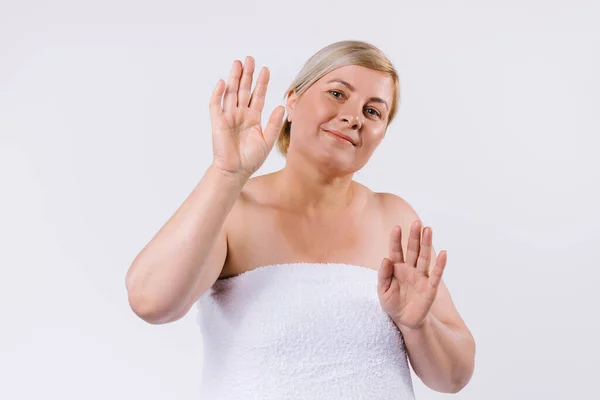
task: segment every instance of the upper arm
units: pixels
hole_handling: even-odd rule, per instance
[[[387,204],[386,209],[390,216],[390,220],[395,221],[394,225],[400,225],[402,233],[402,244],[403,254],[407,255],[408,240],[411,224],[416,220],[422,221],[416,211],[403,199],[393,194],[386,193],[385,195]],[[431,308],[431,313],[439,320],[449,325],[466,328],[464,321],[458,312],[453,302],[449,291],[442,278],[439,285],[437,294]],[[431,253],[429,272],[431,273],[437,261],[437,255],[434,248],[435,237],[434,233]],[[423,223],[423,228],[428,225]],[[432,228],[432,232],[435,233],[435,229]]]
[[[227,233],[225,225],[221,230],[209,254],[206,259],[205,263],[201,266],[202,270],[198,285],[194,289],[182,307],[182,308],[169,322],[175,321],[181,318],[187,314],[195,302],[214,284],[220,275],[226,260],[228,251],[227,238]]]

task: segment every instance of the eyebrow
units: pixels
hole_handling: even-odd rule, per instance
[[[347,82],[343,80],[339,79],[333,79],[329,81],[326,83],[331,83],[336,82],[340,83],[348,87],[349,90],[353,92],[356,90],[354,86]],[[386,107],[388,109],[390,108],[389,107],[386,101],[379,97],[374,97],[370,98],[370,102],[371,101],[379,103],[383,103]]]

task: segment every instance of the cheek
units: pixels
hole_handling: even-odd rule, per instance
[[[373,139],[377,141],[381,141],[384,137],[386,133],[386,128],[384,124],[382,124],[378,123],[372,130],[372,134]]]
[[[319,101],[315,101],[310,104],[310,113],[315,121],[321,123],[331,119],[337,115],[336,107],[329,102]]]
[[[379,132],[372,132],[367,132],[369,133],[364,132],[363,137],[363,144],[361,147],[360,151],[366,155],[370,155],[381,143],[382,139],[383,141],[385,131],[383,132],[377,131]]]
[[[363,136],[368,144],[369,147],[375,147],[379,145],[385,136],[385,130],[381,129],[377,129],[375,130],[371,130]]]

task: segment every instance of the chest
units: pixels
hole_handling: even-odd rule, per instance
[[[358,213],[348,215],[332,216],[325,218],[311,218],[301,215],[296,215],[271,209],[256,209],[248,208],[235,218],[237,222],[228,229],[228,256],[221,277],[233,276],[260,266],[298,262],[331,263],[344,263],[364,266],[377,270],[382,260],[387,254],[391,221],[387,221],[383,212],[375,207],[368,207]]]

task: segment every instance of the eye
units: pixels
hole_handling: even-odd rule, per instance
[[[339,94],[343,96],[343,93],[340,92],[336,90],[330,90],[329,93],[333,94],[335,98],[339,99],[340,98],[339,96],[335,96],[335,94],[333,93],[335,93]]]
[[[369,108],[366,110],[370,110],[374,111],[374,114],[371,114],[371,115],[379,117],[382,115],[375,109],[373,108]]]
[[[333,95],[336,99],[340,99],[341,98],[340,96],[343,96],[343,93],[337,90],[330,90],[329,93]],[[381,117],[381,115],[376,109],[372,108],[367,108],[367,110],[370,110],[374,112],[372,113],[368,113],[372,116]],[[337,93],[339,96],[336,95]]]

